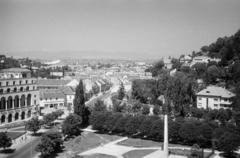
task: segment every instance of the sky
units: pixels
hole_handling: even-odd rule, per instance
[[[171,56],[178,57],[182,54],[190,54],[194,51],[199,51],[202,46],[211,44],[216,41],[218,37],[230,36],[236,33],[240,28],[240,0],[0,0],[0,54],[10,55],[13,52],[19,52],[19,56],[23,52],[28,52],[43,51],[42,54],[47,56],[49,52],[70,51],[90,51],[113,52],[129,52],[133,53],[137,56],[144,53],[157,58]]]

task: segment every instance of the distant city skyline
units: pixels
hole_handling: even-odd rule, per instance
[[[240,12],[240,0],[234,0],[153,0],[105,0],[101,1],[97,0],[33,0],[0,0],[0,53],[9,56],[13,55],[24,56],[24,52],[33,52],[30,56],[42,56],[46,58],[55,56],[61,58],[65,56],[73,58],[74,53],[70,54],[59,53],[53,54],[48,52],[74,52],[85,52],[94,51],[100,53],[105,52],[108,57],[111,52],[113,56],[118,52],[126,52],[122,54],[128,58],[128,52],[132,52],[131,57],[140,57],[159,58],[171,56],[178,57],[182,54],[190,54],[194,51],[199,51],[202,46],[209,45],[217,40],[218,37],[230,36],[236,33],[240,28],[240,22],[239,18]],[[116,55],[121,56],[121,53]]]

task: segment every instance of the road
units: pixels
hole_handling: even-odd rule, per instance
[[[37,157],[35,156],[39,153],[35,151],[36,146],[41,142],[41,137],[39,136],[40,137],[35,137],[31,140],[33,141],[28,142],[24,145],[16,150],[13,154],[10,155],[6,158],[32,158]],[[47,131],[47,133],[54,131],[54,128],[52,128]],[[58,129],[59,123],[55,128]],[[31,153],[32,151],[32,155],[31,157]]]
[[[96,100],[100,99],[104,99],[103,100],[109,97],[110,95],[111,97],[111,91],[110,90],[108,91],[104,94],[95,98],[91,100],[84,104],[87,105],[85,106],[92,107],[93,106],[96,101]]]

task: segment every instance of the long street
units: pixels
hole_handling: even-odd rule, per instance
[[[33,137],[31,141],[28,142],[21,147],[17,149],[14,153],[6,157],[9,158],[33,158],[39,153],[35,151],[36,146],[41,142],[41,136],[38,137]],[[47,132],[47,133],[52,132],[54,131],[54,127],[50,129]],[[59,129],[57,128],[61,125],[59,124],[55,126],[55,129]]]

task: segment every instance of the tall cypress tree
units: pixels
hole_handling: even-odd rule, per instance
[[[84,116],[85,118],[84,113],[85,107],[84,88],[82,80],[81,79],[77,87],[76,88],[75,92],[74,105],[74,113],[80,116],[81,117],[82,117],[84,123]]]

